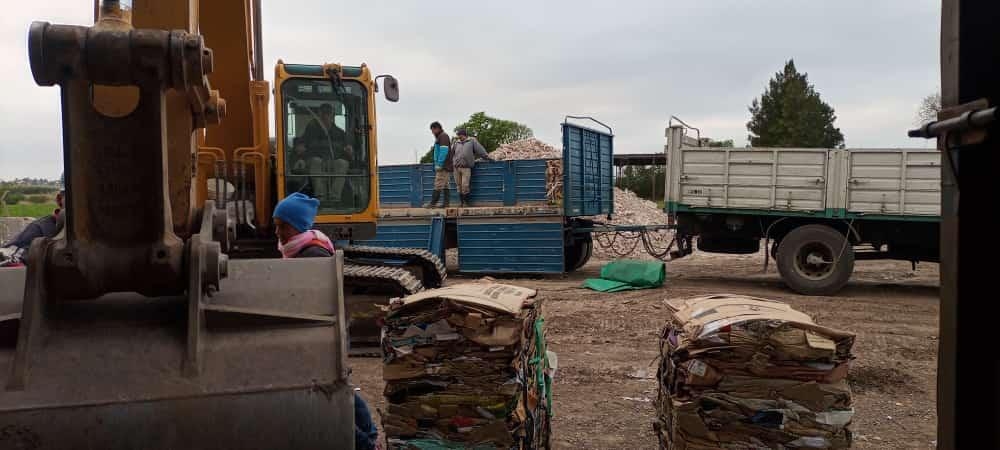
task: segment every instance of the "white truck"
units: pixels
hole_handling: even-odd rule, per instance
[[[667,131],[665,208],[677,229],[678,257],[692,253],[695,237],[699,251],[746,254],[759,252],[762,240],[770,257],[775,258],[781,278],[792,290],[809,295],[827,295],[835,293],[850,279],[856,259],[899,259],[913,262],[938,261],[941,194],[941,153],[933,149],[714,148],[685,146],[684,128],[672,125]]]

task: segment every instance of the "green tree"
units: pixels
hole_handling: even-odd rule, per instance
[[[789,60],[782,71],[775,74],[761,97],[753,100],[749,108],[752,117],[747,124],[749,145],[757,147],[788,147],[827,148],[844,147],[844,137],[839,128],[833,126],[836,118],[833,108],[821,100],[819,94],[808,81],[806,73],[800,73],[796,70],[793,60]]]
[[[478,112],[471,115],[467,121],[455,127],[454,131],[465,128],[470,136],[476,137],[488,152],[494,151],[501,145],[528,138],[533,137],[533,131],[525,125],[514,121],[501,119],[489,116],[482,112]],[[432,149],[421,158],[420,163],[428,163],[433,161]],[[453,133],[452,138],[456,138]]]
[[[665,181],[665,170],[663,166],[626,166],[623,170],[622,175],[616,181],[617,187],[631,191],[641,198],[653,201],[658,201],[663,200],[663,192]]]

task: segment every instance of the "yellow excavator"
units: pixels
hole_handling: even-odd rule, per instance
[[[63,449],[353,448],[353,393],[349,383],[347,328],[359,327],[371,302],[441,284],[445,268],[435,256],[422,251],[351,246],[350,241],[373,236],[378,203],[374,96],[378,85],[366,66],[277,64],[275,94],[277,138],[273,150],[268,138],[269,84],[263,79],[260,0],[96,0],[94,27],[34,22],[28,31],[30,69],[38,85],[61,87],[66,188],[65,225],[57,236],[33,241],[27,256],[27,270],[0,268],[0,448]],[[317,225],[340,242],[334,258],[278,259],[269,214],[276,201],[291,191],[308,192],[322,200]],[[393,77],[384,77],[383,87],[388,100],[398,99],[398,85]],[[295,146],[297,140],[311,141],[301,156]],[[369,343],[378,328],[369,325]]]
[[[276,202],[293,192],[303,192],[321,201],[315,226],[335,240],[345,256],[344,283],[348,314],[351,355],[379,355],[378,304],[428,288],[440,287],[447,273],[440,257],[424,249],[384,248],[351,244],[375,237],[378,211],[377,137],[375,103],[381,77],[386,99],[395,103],[399,97],[398,81],[390,75],[374,77],[367,66],[286,64],[279,60],[274,71],[275,140],[268,139],[268,108],[270,87],[263,77],[259,7],[246,0],[226,0],[201,3],[201,30],[217,59],[210,81],[226,96],[227,119],[217,126],[208,126],[198,148],[194,202],[197,207],[212,199],[218,208],[227,212],[228,226],[221,245],[230,258],[278,257],[270,214]],[[237,20],[241,11],[246,20]]]

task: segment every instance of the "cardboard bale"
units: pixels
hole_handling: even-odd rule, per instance
[[[854,414],[850,389],[846,379],[855,335],[815,324],[810,317],[783,303],[745,296],[725,294],[667,301],[670,319],[661,334],[661,364],[658,372],[659,392],[656,403],[658,416],[655,426],[662,449],[779,449],[794,448],[843,449],[851,446],[850,424]]]
[[[542,316],[533,289],[488,282],[476,282],[427,291],[391,302],[383,331],[385,396],[388,406],[382,416],[389,449],[430,449],[453,448],[498,449],[531,449],[548,447],[552,371],[545,346]]]

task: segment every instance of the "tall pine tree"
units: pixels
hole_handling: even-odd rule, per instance
[[[844,136],[834,124],[836,118],[833,108],[821,100],[819,94],[807,80],[807,74],[797,72],[793,60],[789,60],[782,71],[777,73],[771,80],[760,99],[755,98],[749,108],[752,117],[747,124],[749,145],[756,147],[784,147],[829,148],[844,147]]]

